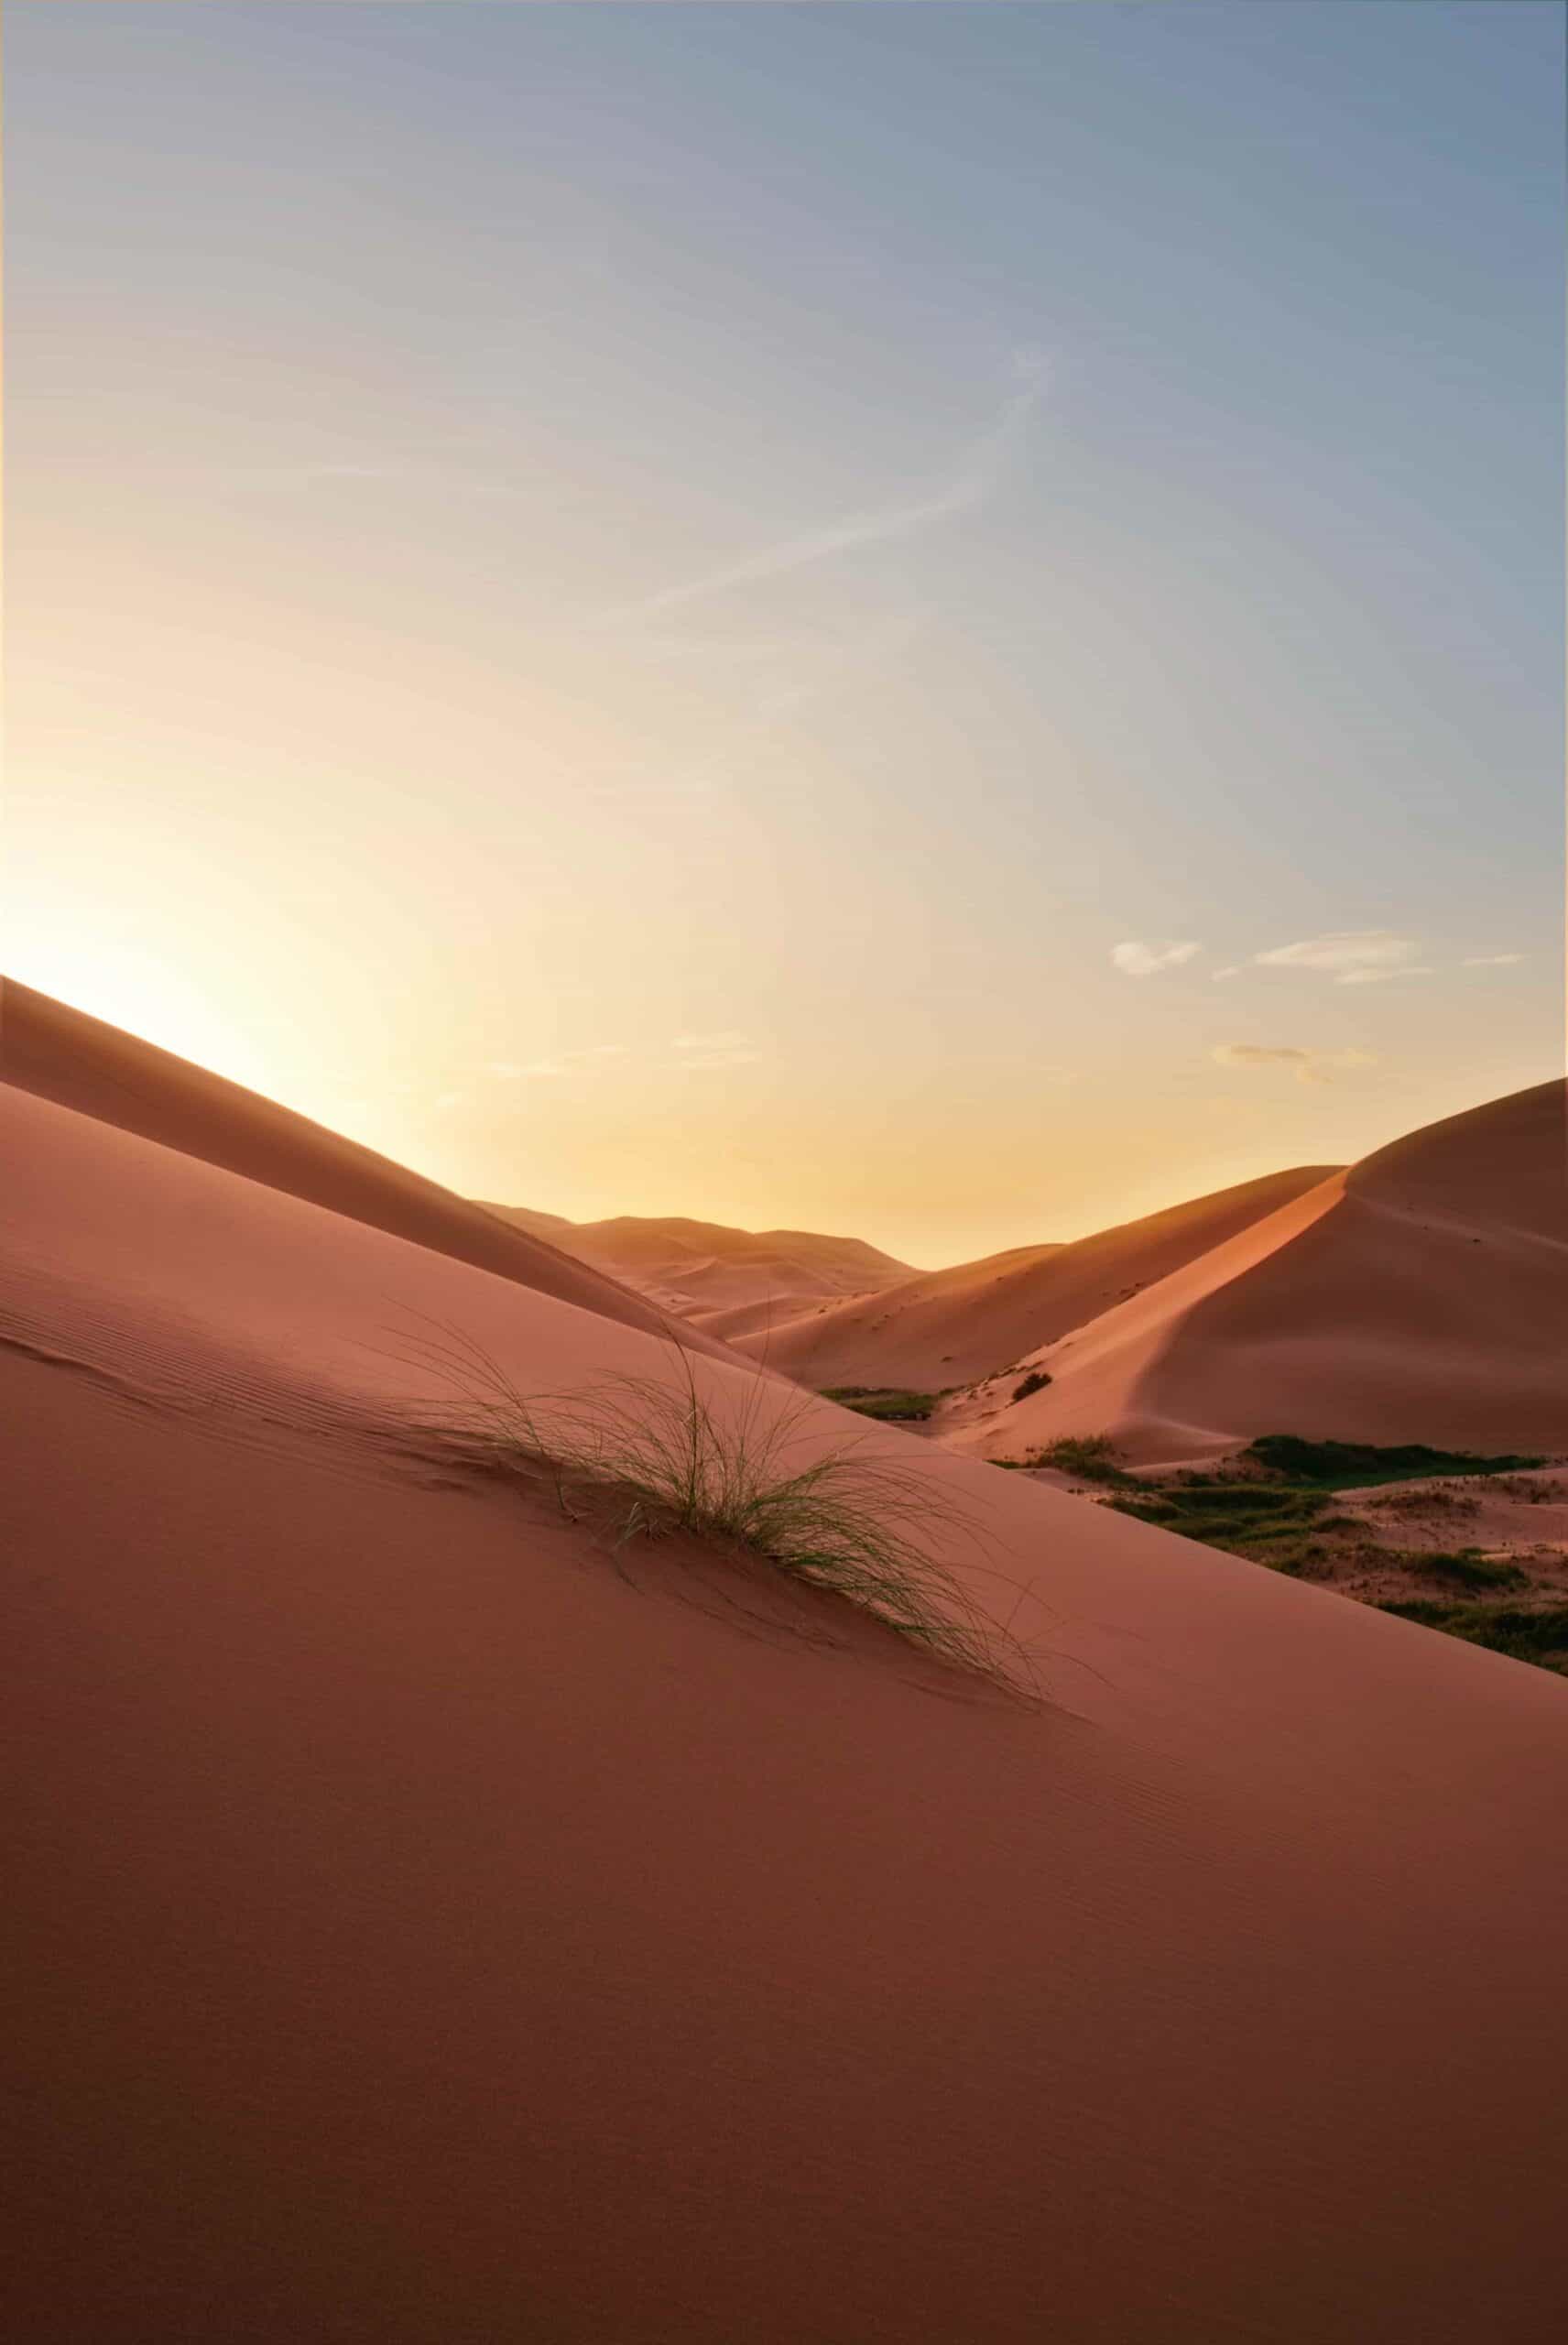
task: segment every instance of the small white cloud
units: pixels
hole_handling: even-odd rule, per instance
[[[1280,1064],[1294,1071],[1298,1080],[1311,1085],[1332,1082],[1334,1069],[1367,1067],[1377,1063],[1376,1056],[1352,1048],[1334,1053],[1292,1046],[1265,1046],[1239,1042],[1216,1045],[1210,1055],[1219,1064],[1252,1069]]]
[[[1434,968],[1427,964],[1395,966],[1370,966],[1350,970],[1338,976],[1334,982],[1343,985],[1363,985],[1388,982],[1410,977],[1420,977],[1435,974]]]
[[[673,1047],[679,1054],[674,1063],[685,1071],[714,1071],[759,1063],[760,1055],[748,1035],[732,1030],[707,1034],[686,1034],[674,1038]]]
[[[1461,965],[1465,967],[1478,967],[1515,965],[1522,962],[1526,956],[1519,953],[1505,953],[1495,954],[1465,956]]]
[[[1178,966],[1191,960],[1203,948],[1196,941],[1130,940],[1113,946],[1110,957],[1114,965],[1124,974],[1137,977],[1151,975],[1169,967]]]
[[[1220,1064],[1246,1066],[1279,1063],[1305,1062],[1311,1054],[1303,1049],[1287,1046],[1269,1047],[1236,1042],[1217,1045],[1210,1054]]]
[[[485,1073],[500,1080],[559,1077],[567,1072],[565,1065],[558,1060],[541,1060],[530,1063],[495,1062],[486,1063]]]
[[[1417,940],[1387,931],[1334,932],[1262,952],[1254,956],[1258,965],[1307,969],[1326,973],[1338,984],[1367,983],[1400,972],[1418,973],[1408,969],[1419,946]]]
[[[1233,979],[1242,975],[1241,965],[1233,965],[1212,971],[1212,980],[1216,982]]]
[[[1332,1082],[1334,1070],[1368,1067],[1377,1063],[1377,1055],[1352,1048],[1332,1053],[1314,1052],[1309,1054],[1307,1064],[1301,1072],[1301,1080],[1312,1083]]]

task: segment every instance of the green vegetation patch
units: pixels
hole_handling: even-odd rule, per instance
[[[1028,1466],[1050,1467],[1088,1480],[1126,1488],[1143,1487],[1117,1463],[1117,1452],[1106,1435],[1075,1436],[1062,1437],[1050,1443],[1027,1460]]]
[[[1542,1458],[1511,1455],[1487,1456],[1433,1448],[1419,1444],[1388,1446],[1332,1441],[1312,1441],[1286,1433],[1258,1436],[1241,1454],[1244,1458],[1293,1481],[1334,1489],[1436,1476],[1474,1476],[1513,1472],[1542,1464]]]
[[[825,1389],[822,1396],[876,1421],[895,1423],[923,1422],[931,1416],[942,1394],[892,1388],[851,1387]]]
[[[1455,1587],[1470,1589],[1516,1589],[1529,1586],[1529,1576],[1515,1564],[1486,1557],[1478,1549],[1470,1548],[1453,1552],[1401,1551],[1399,1560],[1413,1574],[1437,1578]]]
[[[1539,1608],[1421,1600],[1386,1601],[1377,1608],[1392,1615],[1434,1629],[1518,1659],[1568,1674],[1568,1605],[1551,1605]]]
[[[1453,1590],[1453,1594],[1379,1602],[1377,1608],[1523,1660],[1568,1673],[1568,1604],[1539,1608],[1496,1599],[1521,1594],[1532,1586],[1529,1573],[1508,1559],[1492,1559],[1475,1546],[1437,1551],[1387,1547],[1370,1537],[1367,1522],[1335,1510],[1336,1492],[1368,1484],[1431,1477],[1504,1475],[1543,1461],[1512,1456],[1486,1456],[1414,1445],[1382,1447],[1279,1434],[1258,1438],[1225,1471],[1185,1469],[1155,1482],[1126,1471],[1107,1436],[1062,1438],[1024,1460],[995,1460],[1006,1467],[1049,1467],[1108,1487],[1102,1503],[1132,1518],[1292,1576],[1333,1577],[1337,1562],[1396,1572]],[[1475,1502],[1458,1495],[1438,1494],[1454,1516],[1475,1511]],[[1334,1543],[1334,1533],[1355,1533],[1359,1543],[1351,1548]]]
[[[1326,1557],[1323,1536],[1334,1532],[1365,1530],[1355,1519],[1333,1512],[1333,1490],[1258,1480],[1231,1480],[1192,1474],[1169,1484],[1146,1487],[1136,1496],[1123,1492],[1108,1501],[1113,1509],[1174,1532],[1290,1575],[1308,1574]],[[1367,1559],[1470,1591],[1518,1589],[1529,1586],[1529,1576],[1512,1563],[1489,1559],[1476,1548],[1443,1552],[1377,1548],[1367,1551]]]
[[[1053,1380],[1051,1374],[1043,1371],[1030,1371],[1014,1390],[1011,1397],[1013,1402],[1017,1402],[1051,1385]]]
[[[1254,1562],[1293,1575],[1310,1571],[1324,1556],[1320,1533],[1343,1526],[1345,1519],[1330,1514],[1332,1499],[1328,1491],[1287,1487],[1257,1479],[1236,1480],[1192,1475],[1170,1485],[1144,1486],[1138,1496],[1122,1494],[1107,1501],[1116,1511]]]

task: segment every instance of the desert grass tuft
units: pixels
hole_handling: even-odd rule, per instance
[[[689,1352],[672,1335],[669,1375],[616,1374],[576,1390],[525,1395],[495,1359],[458,1332],[444,1328],[412,1355],[439,1378],[450,1398],[421,1417],[422,1426],[471,1466],[506,1476],[548,1479],[562,1510],[576,1520],[593,1516],[614,1532],[615,1547],[680,1532],[713,1547],[730,1550],[858,1609],[937,1660],[1018,1693],[1033,1693],[1032,1672],[1024,1645],[975,1602],[931,1543],[977,1538],[965,1511],[928,1479],[866,1454],[860,1439],[821,1453],[804,1427],[813,1399],[758,1372],[740,1397],[716,1403],[705,1393]]]

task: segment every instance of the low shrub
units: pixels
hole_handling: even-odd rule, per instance
[[[1294,1434],[1278,1434],[1256,1437],[1242,1454],[1244,1457],[1292,1480],[1338,1489],[1432,1476],[1488,1475],[1541,1465],[1541,1457],[1510,1455],[1490,1456],[1442,1450],[1417,1444],[1386,1446],[1334,1441],[1312,1441]]]
[[[1434,1577],[1457,1587],[1472,1589],[1519,1588],[1530,1585],[1528,1575],[1516,1565],[1486,1557],[1480,1551],[1473,1548],[1442,1554],[1405,1550],[1400,1559],[1413,1575]]]
[[[895,1423],[923,1422],[931,1415],[941,1396],[929,1392],[894,1388],[851,1387],[823,1389],[822,1397],[876,1421]]]
[[[1110,1485],[1138,1487],[1135,1478],[1126,1472],[1117,1462],[1117,1454],[1109,1437],[1103,1435],[1059,1437],[1038,1451],[1028,1461],[1030,1466],[1049,1467],[1088,1480]]]
[[[1119,1495],[1107,1501],[1115,1510],[1221,1550],[1292,1574],[1310,1572],[1323,1560],[1323,1552],[1317,1535],[1345,1520],[1328,1515],[1330,1493],[1283,1487],[1258,1478],[1232,1480],[1192,1474],[1170,1483],[1138,1486],[1138,1495]]]
[[[1518,1605],[1469,1604],[1414,1599],[1384,1602],[1378,1608],[1390,1615],[1429,1627],[1519,1660],[1568,1673],[1568,1605],[1561,1604],[1532,1608]]]

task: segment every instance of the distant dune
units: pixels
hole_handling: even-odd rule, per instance
[[[913,1277],[883,1292],[760,1329],[720,1322],[727,1337],[784,1373],[820,1390],[854,1384],[937,1391],[997,1373],[1043,1344],[1111,1308],[1127,1295],[1206,1251],[1321,1182],[1331,1168],[1307,1167],[1269,1175],[1068,1244],[1023,1247],[980,1261]]]
[[[1407,1137],[1318,1185],[1079,1329],[1029,1355],[1052,1383],[1013,1405],[1005,1379],[954,1404],[940,1425],[943,1439],[993,1456],[1018,1456],[1062,1434],[1110,1433],[1131,1459],[1156,1462],[1223,1450],[1262,1432],[1289,1431],[1320,1438],[1556,1452],[1568,1448],[1568,1171],[1564,1085],[1559,1080],[1481,1107]]]
[[[648,1294],[662,1307],[728,1337],[733,1329],[792,1313],[806,1302],[874,1291],[916,1275],[909,1267],[860,1240],[783,1229],[756,1233],[681,1217],[621,1216],[579,1225],[527,1208],[490,1205],[485,1209],[549,1238],[552,1244]]]
[[[472,1260],[456,1201],[109,1030],[61,1017],[30,1030],[0,1103],[8,1175],[0,1257],[6,1883],[8,2101],[22,2116],[8,2171],[7,2332],[30,2345],[1040,2345],[1539,2344],[1558,2331],[1568,1895],[1555,1853],[1568,1793],[1568,1698],[1560,1681],[804,1398],[800,1457],[853,1440],[901,1478],[971,1598],[1033,1645],[1045,1698],[1029,1706],[952,1675],[858,1615],[673,1537],[619,1548],[534,1483],[469,1472],[418,1424],[446,1390],[410,1342],[433,1322],[481,1343],[525,1393],[672,1371],[669,1351],[583,1267],[539,1249],[578,1294],[518,1275],[525,1251]],[[1521,1108],[1507,1102],[1465,1170],[1394,1152],[1348,1192],[1377,1225],[1458,1246]],[[798,1397],[732,1358],[697,1356],[691,1373],[721,1423]],[[1538,1272],[1556,1242],[1508,1181],[1491,1215]],[[1286,1206],[1308,1232],[1344,1208]]]

